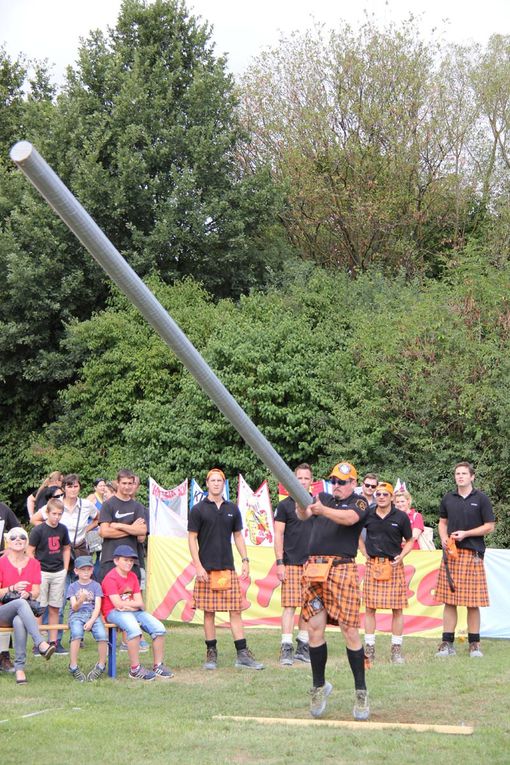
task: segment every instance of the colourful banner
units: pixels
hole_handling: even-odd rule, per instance
[[[243,537],[247,546],[273,547],[274,537],[274,527],[271,500],[267,481],[263,482],[255,492],[251,489],[243,476],[239,473],[238,492],[238,504],[243,520]]]
[[[187,503],[188,481],[186,480],[178,486],[171,489],[165,489],[149,476],[149,493],[150,529],[152,535],[161,536],[187,537]]]
[[[147,608],[160,619],[203,624],[203,612],[193,610],[193,586],[195,573],[186,540],[181,539],[158,538],[151,536],[149,542]],[[439,638],[442,628],[442,606],[435,602],[433,596],[441,555],[440,551],[413,551],[405,558],[405,572],[408,589],[409,605],[404,614],[404,633]],[[273,550],[259,547],[250,551],[250,579],[240,583],[243,594],[243,621],[248,626],[280,627],[281,608],[280,603],[280,584],[277,577]],[[482,609],[482,636],[487,637],[510,637],[510,550],[487,550],[486,567],[492,606]],[[390,632],[391,611],[377,613],[377,630]],[[466,634],[466,610],[460,607],[457,635]],[[218,613],[217,624],[228,624],[228,614]],[[358,565],[361,582],[364,574],[364,560],[360,555]],[[234,547],[237,568],[240,572],[240,560]],[[364,622],[364,612],[362,607],[362,627]]]

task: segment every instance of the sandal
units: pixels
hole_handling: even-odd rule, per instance
[[[50,643],[45,651],[42,651],[39,645],[39,654],[47,660],[49,660],[56,650],[56,645],[52,643]]]
[[[27,684],[28,681],[27,681],[26,677],[22,677],[24,678],[16,678],[16,684],[20,684],[19,685],[23,684]]]

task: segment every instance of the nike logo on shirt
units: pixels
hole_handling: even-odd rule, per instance
[[[119,511],[116,511],[115,516],[115,518],[119,519],[130,516],[134,514],[134,511],[133,511],[126,513],[119,513]]]

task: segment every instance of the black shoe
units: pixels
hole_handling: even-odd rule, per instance
[[[291,644],[287,643],[282,643],[280,653],[280,665],[285,666],[293,666],[293,648]]]
[[[298,639],[297,642],[297,647],[294,656],[294,660],[310,664],[309,645]]]

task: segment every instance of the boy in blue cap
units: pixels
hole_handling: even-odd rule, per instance
[[[114,549],[113,556],[115,568],[108,572],[102,581],[103,597],[102,611],[104,620],[115,624],[126,633],[127,646],[130,663],[129,678],[136,680],[151,681],[157,679],[170,679],[174,673],[164,665],[163,659],[166,630],[162,623],[145,610],[138,577],[131,571],[139,556],[129,545],[121,544]],[[140,642],[143,628],[151,637],[154,663],[152,670],[142,667],[139,662]]]
[[[108,640],[106,630],[100,615],[103,591],[98,582],[92,580],[93,568],[93,562],[91,556],[80,556],[75,560],[74,571],[78,579],[69,586],[67,594],[70,604],[69,624],[71,636],[70,641],[70,660],[69,671],[77,682],[92,681],[97,680],[105,672],[107,654]],[[98,661],[92,670],[86,676],[78,666],[78,656],[84,632],[91,632],[98,645]]]

